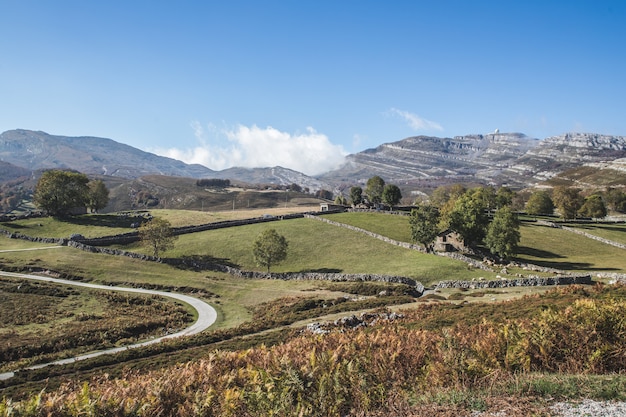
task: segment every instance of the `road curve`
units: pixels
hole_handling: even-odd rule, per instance
[[[167,339],[196,334],[205,330],[215,323],[217,316],[217,312],[211,305],[197,298],[182,294],[160,291],[137,288],[131,288],[100,285],[34,275],[15,273],[0,271],[0,276],[4,276],[48,282],[65,285],[70,285],[94,289],[155,295],[172,298],[190,305],[197,311],[198,318],[192,325],[178,332],[146,341],[130,345],[92,352],[74,357],[43,364],[40,364],[25,368],[24,370],[38,369],[53,365],[62,365],[71,363],[104,355],[117,353],[125,350],[137,348],[155,344]],[[6,380],[11,378],[16,374],[13,372],[0,373],[0,380]]]

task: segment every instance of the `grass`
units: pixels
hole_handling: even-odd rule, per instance
[[[68,238],[73,234],[80,234],[86,237],[91,238],[126,233],[134,231],[130,224],[138,222],[138,218],[134,217],[121,216],[114,214],[93,214],[70,217],[60,220],[51,217],[37,218],[32,218],[0,223],[0,228],[12,232],[37,237]],[[282,215],[318,210],[320,206],[307,203],[302,205],[259,209],[239,209],[231,211],[221,211],[217,212],[205,211],[157,209],[140,212],[157,217],[161,217],[169,221],[173,227],[195,225],[232,220],[236,220],[261,217],[266,214],[278,217]]]
[[[68,238],[73,234],[80,234],[89,238],[126,233],[133,230],[130,225],[138,219],[130,217],[122,217],[111,214],[99,214],[97,215],[87,215],[70,217],[62,221],[50,217],[38,218],[32,218],[0,223],[0,227],[11,232],[35,237]]]
[[[215,328],[226,328],[236,326],[248,320],[251,316],[250,309],[261,303],[287,296],[308,296],[317,286],[314,281],[255,280],[243,279],[220,273],[196,272],[178,269],[164,264],[149,262],[123,257],[88,253],[70,247],[62,247],[58,249],[18,252],[0,252],[0,268],[21,269],[32,267],[45,268],[78,276],[99,283],[117,283],[121,285],[137,285],[144,284],[196,288],[200,293],[206,290],[214,296],[202,297],[215,306],[219,316]],[[22,242],[8,239],[0,238],[0,242],[7,243]],[[320,290],[325,294],[327,290]]]
[[[584,272],[605,271],[622,273],[626,271],[626,258],[623,250],[564,230],[533,224],[522,224],[520,229],[521,235],[520,249],[516,259],[523,262],[527,262],[542,266],[575,272]]]
[[[180,236],[175,244],[175,248],[165,253],[164,257],[205,256],[218,262],[229,264],[247,270],[262,270],[255,263],[252,256],[252,242],[264,229],[273,228],[286,237],[289,243],[289,252],[286,261],[272,268],[272,272],[304,272],[371,273],[412,277],[426,284],[436,281],[452,279],[468,279],[485,275],[484,271],[470,270],[465,263],[447,258],[425,254],[395,246],[367,236],[361,233],[341,228],[311,219],[295,219],[271,223],[250,225],[233,228],[221,229]],[[122,248],[148,254],[148,248],[135,243]]]
[[[581,230],[592,235],[607,239],[622,244],[626,244],[626,224],[568,224],[567,226]]]
[[[382,213],[356,212],[342,213],[327,215],[323,215],[330,220],[350,225],[364,229],[401,242],[411,242],[411,234],[408,216],[391,215]]]

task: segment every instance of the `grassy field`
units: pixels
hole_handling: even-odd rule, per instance
[[[601,271],[616,272],[626,272],[626,259],[624,250],[560,229],[529,223],[524,223],[521,228],[521,238],[519,254],[516,258],[521,261],[532,263],[537,265],[570,271],[587,272]]]
[[[354,212],[352,213],[340,213],[327,215],[323,216],[330,220],[354,226],[376,233],[401,242],[411,242],[411,234],[408,216],[392,215],[381,213]]]
[[[0,228],[13,232],[35,237],[68,238],[73,234],[80,234],[89,238],[126,233],[133,230],[130,223],[136,222],[137,218],[127,217],[122,217],[115,215],[104,214],[102,215],[89,215],[70,217],[62,221],[50,217],[25,219],[0,223]]]
[[[451,279],[469,279],[485,275],[484,271],[470,270],[465,263],[398,247],[367,236],[363,234],[310,219],[296,219],[276,222],[221,229],[180,236],[175,244],[175,248],[167,252],[162,256],[169,257],[198,256],[247,270],[261,270],[254,262],[252,254],[252,242],[264,229],[273,228],[286,237],[289,243],[289,253],[286,261],[272,268],[273,272],[299,272],[312,271],[346,273],[371,273],[412,277],[426,284],[436,281]],[[122,247],[129,250],[147,253],[148,249],[137,244]]]
[[[573,224],[567,226],[583,231],[592,235],[607,239],[622,244],[626,244],[626,224],[619,224]]]
[[[25,219],[0,223],[0,229],[35,237],[68,238],[73,234],[80,234],[86,237],[91,238],[126,233],[134,231],[130,224],[138,222],[138,218],[134,217],[123,216],[113,213],[111,214],[97,214],[69,217],[61,221],[50,217]],[[240,209],[229,211],[222,211],[216,212],[206,211],[156,209],[137,213],[149,213],[155,217],[161,217],[169,221],[173,227],[196,225],[232,220],[236,220],[261,217],[265,215],[269,215],[278,217],[282,215],[318,210],[320,206],[307,203],[302,205],[259,209]]]

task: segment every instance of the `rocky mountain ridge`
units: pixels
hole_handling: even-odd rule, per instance
[[[314,191],[319,189],[340,190],[353,185],[362,185],[374,175],[381,175],[387,182],[401,184],[408,188],[418,189],[422,186],[432,186],[444,182],[466,182],[504,184],[520,188],[536,185],[567,171],[588,164],[606,164],[626,157],[626,137],[584,133],[569,133],[540,140],[518,133],[496,133],[459,136],[451,138],[424,136],[411,137],[347,156],[344,164],[339,168],[314,178],[293,170],[280,167],[262,168],[232,168],[221,171],[214,171],[200,165],[191,165],[169,158],[158,156],[105,138],[54,136],[41,131],[13,130],[0,134],[0,161],[33,171],[53,168],[74,169],[90,175],[101,175],[132,179],[153,174],[195,178],[223,178],[257,184],[269,183],[287,185],[294,183]]]

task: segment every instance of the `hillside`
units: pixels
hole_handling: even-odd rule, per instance
[[[136,178],[144,175],[155,174],[199,178],[211,176],[213,171],[201,165],[189,165],[177,160],[155,155],[115,141],[110,139],[93,137],[76,137],[56,136],[45,133],[26,130],[11,130],[0,134],[0,160],[34,171],[55,168],[76,170],[89,175],[103,175],[127,178]]]
[[[400,141],[384,144],[372,149],[348,156],[346,162],[341,168],[322,175],[321,178],[330,181],[336,180],[365,182],[372,175],[378,175],[392,182],[396,181],[429,180],[435,181],[440,178],[449,177],[474,177],[488,181],[498,178],[503,170],[511,166],[530,150],[539,145],[540,141],[518,133],[496,133],[487,135],[471,135],[452,138],[443,138],[423,136],[411,137]]]
[[[317,206],[321,201],[306,193],[290,192],[279,190],[261,190],[253,184],[238,183],[228,188],[210,188],[198,186],[195,179],[158,175],[151,175],[129,180],[109,177],[104,179],[106,184],[110,191],[110,203],[103,212],[108,212],[135,209],[163,208],[174,209],[220,211],[239,209],[268,208],[299,205],[308,206],[312,204]]]

